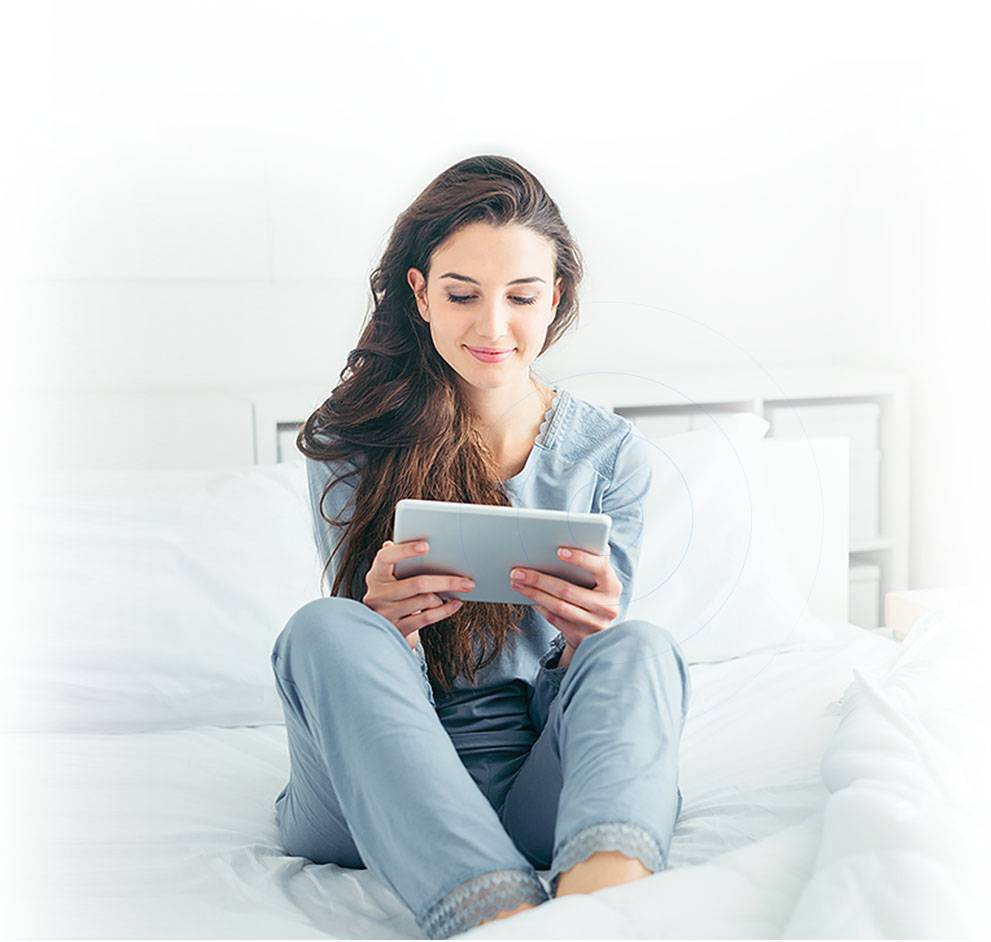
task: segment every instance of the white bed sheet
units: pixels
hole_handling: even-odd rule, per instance
[[[4,885],[5,933],[16,937],[263,938],[267,937],[422,938],[410,912],[371,874],[283,855],[273,817],[273,800],[286,779],[289,762],[283,725],[120,734],[6,734],[8,808],[15,816]],[[827,792],[819,769],[824,748],[838,726],[840,697],[853,678],[853,667],[872,672],[889,665],[897,653],[897,643],[857,627],[836,625],[834,640],[692,668],[693,697],[681,747],[681,785],[686,801],[673,838],[668,879],[684,880],[699,899],[721,900],[681,914],[686,923],[657,926],[657,935],[699,938],[777,936],[793,899],[813,869]],[[557,907],[559,937],[633,937],[644,930],[588,897],[567,897],[547,905]],[[470,932],[488,936],[494,924]]]

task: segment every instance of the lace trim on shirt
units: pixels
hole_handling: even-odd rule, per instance
[[[422,640],[418,640],[413,652],[418,660],[422,674],[427,685],[429,700],[432,706],[436,706],[432,686],[429,679],[429,671],[425,656],[425,652],[422,645]]]
[[[556,896],[560,875],[598,851],[618,851],[630,857],[638,858],[645,867],[653,873],[665,868],[659,845],[649,832],[638,825],[625,822],[609,822],[588,827],[578,832],[555,853],[550,879],[551,893]]]
[[[549,425],[552,420],[557,408],[561,393],[560,389],[556,389],[556,391],[547,410],[546,410],[535,441],[544,444]]]
[[[417,923],[430,939],[445,939],[473,928],[483,921],[494,918],[501,911],[513,909],[524,903],[541,904],[549,899],[544,886],[534,871],[521,869],[507,869],[483,873],[459,885],[428,909],[424,915],[417,919]]]
[[[559,633],[551,642],[549,650],[541,656],[538,663],[540,668],[546,668],[549,671],[555,668],[547,668],[547,664],[556,659],[558,655],[562,652],[566,644],[563,634]]]
[[[560,633],[552,640],[549,650],[539,658],[538,678],[542,674],[552,691],[556,692],[563,680],[568,667],[560,667],[559,660],[566,643],[564,635]],[[552,662],[556,662],[554,666],[547,666]],[[534,682],[539,685],[539,680]]]

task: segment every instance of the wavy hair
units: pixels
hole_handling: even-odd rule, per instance
[[[509,157],[484,155],[463,159],[438,175],[397,219],[381,259],[370,277],[371,298],[362,333],[339,375],[340,382],[301,427],[295,444],[306,458],[353,466],[326,484],[319,504],[321,518],[343,530],[330,558],[344,547],[330,594],[361,600],[366,590],[364,579],[379,548],[390,538],[396,501],[406,498],[511,506],[496,462],[476,428],[453,369],[436,350],[406,277],[411,266],[428,276],[433,252],[444,240],[471,223],[483,221],[496,226],[522,224],[551,242],[555,252],[555,278],[562,281],[558,305],[540,354],[554,344],[578,318],[577,289],[583,274],[582,256],[552,199],[534,175]],[[518,633],[527,606],[469,601],[451,616],[426,627],[421,636],[432,688],[447,693],[460,674],[473,684],[476,672],[496,658],[510,632]],[[355,474],[354,512],[350,520],[327,518],[323,501],[334,484]]]

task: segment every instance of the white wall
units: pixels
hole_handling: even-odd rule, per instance
[[[22,388],[222,386],[320,378],[332,386],[365,316],[368,277],[395,217],[435,174],[462,157],[484,152],[512,155],[536,172],[558,202],[588,261],[581,330],[546,359],[548,370],[639,369],[706,361],[753,364],[840,361],[907,369],[914,376],[913,586],[963,582],[984,550],[972,526],[978,499],[977,408],[960,411],[957,397],[986,390],[985,350],[971,336],[988,311],[987,136],[978,129],[981,35],[972,8],[906,4],[672,3],[645,21],[643,4],[569,5],[502,3],[478,12],[460,3],[388,4],[172,2],[40,3],[9,11],[1,76],[13,94],[7,124],[19,146],[7,152],[2,197],[11,209],[3,253],[6,282],[7,382]]]

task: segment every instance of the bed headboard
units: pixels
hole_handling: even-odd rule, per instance
[[[90,391],[68,395],[34,397],[14,410],[14,440],[21,445],[18,464],[102,469],[121,468],[143,469],[238,467],[303,459],[294,446],[300,423],[329,395],[330,389],[315,384],[235,390]],[[761,444],[774,521],[801,588],[811,587],[809,609],[824,620],[848,622],[848,441],[844,438],[816,438],[807,440],[765,439]]]

